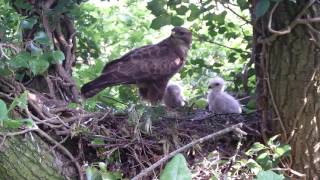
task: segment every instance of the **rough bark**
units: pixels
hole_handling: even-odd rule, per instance
[[[292,148],[292,160],[291,168],[305,174],[307,179],[311,179],[320,175],[320,164],[319,160],[320,156],[319,146],[320,138],[320,101],[319,103],[320,95],[319,89],[320,81],[319,65],[320,61],[320,40],[320,33],[316,32],[305,24],[300,24],[295,26],[290,33],[283,35],[276,35],[271,33],[267,26],[268,21],[270,16],[270,12],[262,18],[258,20],[257,27],[261,32],[255,31],[255,36],[256,40],[255,47],[260,55],[256,57],[256,65],[259,71],[258,78],[264,85],[260,87],[259,92],[262,98],[264,96],[263,92],[268,91],[268,103],[263,110],[265,114],[272,113],[271,130],[273,135],[281,133],[284,143],[289,142]],[[281,2],[274,12],[272,22],[272,29],[279,30],[288,27],[297,16],[310,1],[297,1],[297,4],[287,1]],[[316,17],[320,17],[320,5],[317,3],[312,5],[301,18]],[[310,24],[316,29],[320,29],[319,23]],[[258,43],[259,38],[264,40],[268,38],[272,41],[262,41]],[[271,35],[276,39],[270,39]]]
[[[27,137],[18,136],[7,138],[0,150],[0,179],[7,180],[11,179],[18,180],[24,180],[22,179],[31,180],[38,179],[57,180],[64,179],[64,177],[73,177],[76,173],[75,169],[68,164],[62,161],[63,157],[58,153],[50,149],[47,144],[34,134],[31,139],[30,133],[25,136]]]

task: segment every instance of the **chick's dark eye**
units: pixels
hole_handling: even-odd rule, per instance
[[[214,83],[214,86],[219,86],[219,83]]]

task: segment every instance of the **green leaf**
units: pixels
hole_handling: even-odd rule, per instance
[[[152,14],[156,15],[154,16],[159,16],[166,13],[166,10],[164,9],[165,3],[166,5],[165,1],[161,0],[153,0],[149,2],[148,1],[147,7],[150,11],[151,9]]]
[[[251,159],[249,159],[246,164],[246,168],[247,167],[255,174],[257,174],[260,170],[261,172],[262,168],[255,160]]]
[[[160,176],[160,180],[190,180],[192,179],[190,170],[189,169],[187,166],[187,163],[183,155],[182,154],[178,154],[169,162],[168,162]]]
[[[258,152],[262,150],[267,149],[268,148],[264,145],[258,142],[254,143],[250,149],[245,153],[248,155],[253,155]]]
[[[270,157],[269,152],[265,152],[263,153],[262,153],[259,155],[258,156],[256,159],[257,163],[265,170],[267,170],[271,168],[272,168],[272,162]]]
[[[264,15],[268,10],[270,5],[270,1],[268,0],[259,0],[256,6],[255,10],[256,18],[258,18]]]
[[[165,14],[164,14],[160,16],[159,16],[152,20],[151,26],[150,27],[154,29],[159,29],[163,26],[168,25],[171,23],[171,17],[169,15]]]
[[[181,6],[178,8],[176,8],[176,11],[178,15],[185,15],[188,10],[189,10],[188,7],[181,5],[183,6]]]
[[[18,97],[14,99],[10,106],[8,111],[10,111],[16,107],[17,106],[23,109],[26,109],[28,106],[28,101],[27,103],[28,97],[28,91],[26,91],[23,93]]]
[[[86,174],[87,180],[98,180],[102,179],[100,174],[98,170],[94,167],[87,167],[86,172]]]
[[[39,56],[41,57],[35,58],[31,61],[29,65],[31,70],[34,73],[32,74],[38,75],[36,74],[41,74],[47,70],[49,66],[49,62],[45,59],[44,60],[43,56]]]
[[[171,16],[171,24],[174,26],[180,26],[184,24],[184,20],[181,18],[177,16],[173,16],[172,18]]]
[[[31,128],[33,124],[33,121],[30,119],[15,120],[11,119],[6,119],[4,120],[3,121],[3,127],[5,128],[16,129],[20,128],[24,126]]]
[[[17,0],[15,1],[14,2],[15,6],[17,6],[17,7],[22,9],[31,10],[32,9],[32,5],[26,2],[26,0]]]
[[[6,103],[4,101],[0,99],[0,121],[4,121],[3,120],[8,118],[8,111]]]
[[[201,109],[205,109],[208,103],[207,102],[204,98],[199,98],[201,99],[196,100],[194,103],[197,108]]]
[[[244,10],[249,8],[249,4],[247,0],[237,0],[237,4],[238,4],[241,10]]]
[[[40,56],[42,53],[43,55],[43,53],[42,49],[36,46],[32,43],[30,44],[31,54],[33,56]]]
[[[34,40],[39,43],[45,45],[49,46],[50,45],[51,45],[50,39],[49,38],[45,32],[41,31],[39,33],[38,31],[35,35]]]
[[[221,14],[213,15],[212,19],[219,24],[224,24],[225,22],[225,18],[227,14],[227,11],[222,11],[224,12],[219,13]]]
[[[201,11],[195,4],[191,4],[189,7],[191,11],[190,15],[187,19],[188,21],[192,21],[198,18],[201,13]]]
[[[29,68],[28,62],[30,61],[31,57],[30,53],[26,52],[21,52],[15,56],[9,63],[12,67],[17,69],[18,68]]]
[[[51,61],[52,64],[61,63],[62,63],[62,62],[65,58],[64,53],[61,51],[53,51],[52,53],[53,61]]]
[[[256,180],[283,180],[286,178],[282,175],[276,174],[276,173],[270,170],[266,171],[260,171],[257,175],[257,176]]]
[[[270,138],[267,143],[268,146],[274,146],[275,145],[275,141],[279,136],[280,138],[280,134],[279,134],[277,135],[276,135]]]
[[[67,107],[72,109],[76,109],[78,106],[78,104],[76,103],[69,103]]]
[[[278,161],[281,157],[289,155],[291,151],[291,146],[286,144],[287,145],[281,145],[275,149],[274,160],[274,161]]]
[[[0,75],[3,76],[9,76],[13,74],[13,71],[7,66],[9,65],[0,65]]]
[[[102,145],[100,144],[105,144],[104,140],[100,138],[96,138],[92,140],[91,143],[91,144]]]
[[[37,23],[37,19],[33,17],[27,19],[25,19],[21,21],[21,28],[24,29],[32,29],[35,24]]]

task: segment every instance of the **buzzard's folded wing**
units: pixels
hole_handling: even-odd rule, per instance
[[[104,68],[101,75],[94,80],[86,84],[82,87],[81,91],[84,97],[88,98],[93,96],[106,87],[121,84],[139,84],[152,81],[163,79],[168,79],[176,73],[182,66],[184,62],[174,51],[175,50],[169,48],[169,46],[162,45],[155,45],[151,46],[146,46],[132,51],[118,59],[107,64]]]

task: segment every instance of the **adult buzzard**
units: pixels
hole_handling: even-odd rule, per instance
[[[181,27],[174,27],[170,36],[157,44],[144,46],[133,50],[118,59],[117,59],[106,64],[100,76],[88,83],[82,86],[81,91],[83,97],[88,98],[93,96],[107,87],[122,84],[135,84],[138,86],[140,95],[143,99],[147,100],[154,104],[163,98],[164,92],[169,79],[182,68],[185,63],[188,51],[192,41],[192,34],[188,29]]]

